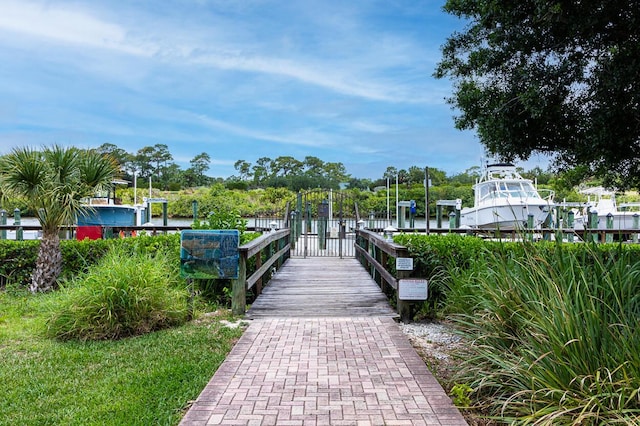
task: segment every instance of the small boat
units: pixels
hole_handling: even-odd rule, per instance
[[[87,208],[84,214],[78,215],[77,222],[78,227],[110,227],[114,228],[123,227],[142,226],[145,216],[145,207],[137,205],[136,206],[123,204],[115,195],[115,185],[127,185],[129,181],[119,180],[112,180],[112,189],[102,194],[98,194],[86,200],[84,204]]]
[[[586,189],[580,191],[580,193],[588,196],[588,201],[586,205],[588,206],[587,212],[597,213],[598,220],[597,229],[602,230],[610,229],[619,230],[626,230],[637,229],[640,221],[639,211],[623,210],[621,209],[632,207],[639,207],[639,203],[629,203],[618,205],[615,196],[615,192],[606,189],[602,187],[594,187]],[[576,216],[575,225],[575,229],[581,230],[588,227],[588,220],[589,214],[586,213],[580,216]],[[606,227],[609,220],[611,220],[611,228]],[[590,199],[593,195],[594,200]]]
[[[474,193],[474,206],[461,209],[460,227],[508,230],[525,229],[530,215],[532,215],[534,228],[539,228],[547,219],[550,213],[553,202],[553,191],[548,190],[548,194],[543,198],[531,180],[523,178],[517,171],[513,164],[503,163],[487,165],[481,176],[473,187]]]
[[[93,226],[116,227],[121,227],[138,226],[142,225],[141,220],[143,216],[140,212],[140,207],[112,203],[111,200],[97,198],[93,198],[85,205],[90,207],[85,214],[80,215],[77,220],[78,226]]]

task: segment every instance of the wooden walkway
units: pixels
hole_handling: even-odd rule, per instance
[[[397,317],[397,313],[391,308],[387,298],[355,258],[315,257],[311,258],[291,258],[285,264],[272,278],[268,286],[251,306],[247,314],[247,318],[276,317],[369,317],[374,316]]]
[[[330,425],[334,426],[417,425],[464,426],[466,422],[399,328],[386,298],[355,259],[323,258],[293,259],[287,261],[249,310],[250,325],[182,420],[181,426],[220,425]]]

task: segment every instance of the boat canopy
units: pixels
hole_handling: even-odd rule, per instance
[[[480,201],[489,199],[502,198],[542,199],[539,194],[531,182],[527,180],[515,180],[511,181],[503,180],[492,180],[479,183],[475,186],[475,190],[479,197]]]

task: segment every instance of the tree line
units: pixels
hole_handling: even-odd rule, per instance
[[[173,157],[167,146],[163,144],[143,147],[133,154],[111,143],[104,143],[96,149],[97,153],[108,155],[114,159],[120,169],[121,177],[130,181],[134,180],[134,174],[140,179],[152,179],[153,187],[164,190],[177,190],[220,183],[231,189],[285,188],[295,192],[311,188],[372,190],[377,187],[386,186],[387,182],[409,186],[424,186],[426,168],[413,165],[407,169],[399,169],[390,165],[378,179],[360,178],[349,175],[342,162],[327,162],[315,156],[307,156],[302,160],[289,156],[280,156],[275,158],[263,157],[257,159],[254,163],[244,160],[237,160],[234,165],[235,174],[225,179],[211,177],[206,174],[210,169],[211,157],[205,151],[197,155],[190,161],[190,166],[183,170],[173,161]],[[480,167],[473,167],[457,175],[447,176],[445,172],[436,168],[430,168],[430,178],[433,185],[452,184],[472,184],[480,174]],[[546,182],[549,178],[547,172],[539,168],[528,173]]]
[[[189,187],[202,186],[211,184],[215,180],[205,174],[210,168],[211,157],[205,152],[200,153],[190,160],[190,166],[184,170],[173,161],[173,156],[166,144],[156,144],[152,146],[146,146],[140,149],[135,153],[131,153],[111,143],[104,143],[96,149],[97,153],[108,155],[117,163],[122,178],[133,181],[134,177],[145,179],[151,178],[154,186],[166,190],[177,190]]]

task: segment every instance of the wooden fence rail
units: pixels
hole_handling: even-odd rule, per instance
[[[580,242],[584,241],[605,243],[606,242],[612,242],[613,239],[638,243],[640,239],[640,229],[635,228],[627,229],[602,229],[546,228],[529,230],[525,229],[513,230],[505,231],[498,228],[485,228],[481,229],[473,228],[430,228],[430,234],[457,234],[470,235],[489,238],[497,238],[510,239],[515,241],[533,235],[544,240],[554,238],[559,235],[566,239],[573,237],[570,241],[576,242]],[[395,231],[397,233],[425,233],[425,228],[400,228]],[[383,233],[385,228],[380,227],[376,228],[367,228],[367,230],[378,233]]]
[[[409,253],[407,248],[403,246],[387,240],[382,236],[377,233],[364,229],[360,229],[356,231],[356,257],[364,267],[368,269],[372,277],[380,286],[382,291],[386,294],[392,293],[389,288],[390,287],[397,297],[398,291],[398,283],[400,279],[409,277],[412,271],[395,271],[395,262],[390,267],[389,262],[390,258],[409,258]],[[409,302],[403,301],[396,297],[398,314],[403,321],[409,320],[411,312],[411,306]]]
[[[247,291],[253,288],[255,298],[261,293],[263,281],[270,277],[272,268],[278,269],[290,255],[290,228],[280,230],[264,234],[260,237],[250,242],[239,247],[239,270],[238,279],[233,280],[232,289],[232,312],[236,315],[243,315],[246,310],[246,303]],[[253,266],[253,272],[248,276],[248,269],[252,259],[254,259]]]

